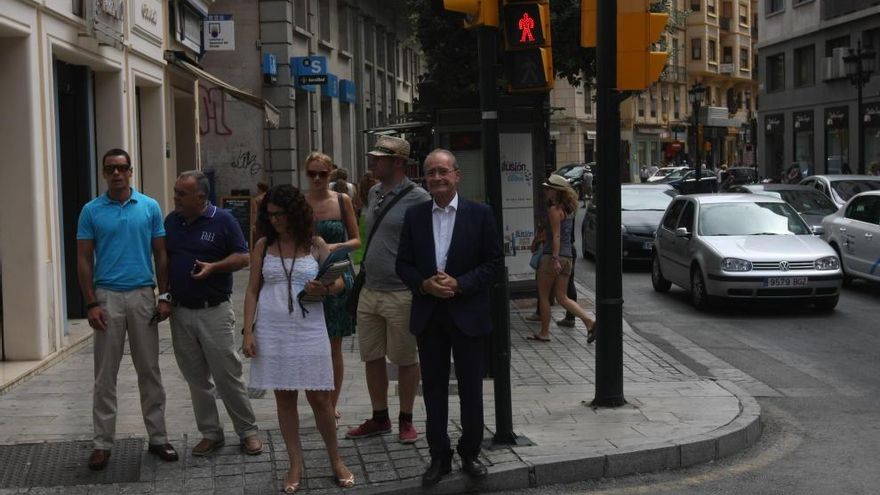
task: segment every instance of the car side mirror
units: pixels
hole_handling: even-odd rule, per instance
[[[681,238],[687,238],[691,237],[691,235],[687,229],[688,228],[682,227],[680,227],[675,229],[675,236]]]
[[[811,228],[813,235],[820,236],[824,234],[824,227],[820,225],[816,225],[818,226],[814,226]]]

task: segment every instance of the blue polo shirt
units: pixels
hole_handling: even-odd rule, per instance
[[[171,295],[175,301],[187,303],[214,302],[228,298],[232,292],[233,278],[231,273],[216,273],[203,280],[197,280],[192,277],[191,273],[196,260],[212,263],[222,260],[234,253],[248,254],[248,249],[240,226],[230,212],[209,203],[204,212],[191,223],[187,224],[183,217],[174,211],[165,218],[166,242],[170,288]]]
[[[152,240],[165,235],[160,207],[155,200],[138,192],[132,187],[130,199],[122,203],[113,200],[105,193],[86,204],[81,211],[78,222],[77,240],[93,240],[95,252],[94,284],[96,288],[118,291],[128,291],[143,287],[155,287],[152,254]]]

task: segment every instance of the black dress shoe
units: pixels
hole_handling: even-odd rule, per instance
[[[170,443],[168,443],[161,445],[157,445],[149,444],[148,451],[156,455],[160,458],[165,461],[172,462],[178,460],[178,455],[175,449]]]
[[[469,457],[462,457],[462,471],[472,478],[482,478],[486,476],[488,472],[486,467],[476,456],[472,457],[468,456]]]
[[[90,470],[95,471],[99,471],[104,469],[108,464],[111,452],[110,450],[98,449],[94,449],[88,460],[88,466]]]
[[[422,480],[422,486],[432,486],[437,484],[441,480],[443,476],[451,472],[451,457],[446,457],[444,458],[432,458],[431,463],[423,475]]]

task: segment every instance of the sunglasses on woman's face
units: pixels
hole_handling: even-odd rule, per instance
[[[267,212],[267,216],[271,219],[276,218],[280,218],[284,217],[287,213],[288,212],[282,210],[280,211],[269,211]]]
[[[313,179],[317,177],[324,179],[329,177],[329,172],[327,171],[322,171],[308,170],[306,173],[309,178]]]

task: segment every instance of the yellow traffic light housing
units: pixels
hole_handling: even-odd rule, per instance
[[[468,29],[483,26],[499,27],[499,23],[498,0],[443,0],[443,9],[466,14],[466,18],[463,26]]]
[[[618,0],[617,33],[617,89],[642,91],[658,80],[665,66],[669,53],[665,51],[652,51],[651,45],[658,42],[669,20],[669,15],[665,13],[653,13],[649,11],[651,0]]]
[[[555,79],[551,45],[550,6],[548,0],[527,1],[504,0],[503,13],[503,23],[505,46],[505,66],[510,91],[547,91],[553,87]]]
[[[581,0],[580,43],[582,47],[589,48],[595,48],[597,44],[597,0]]]

